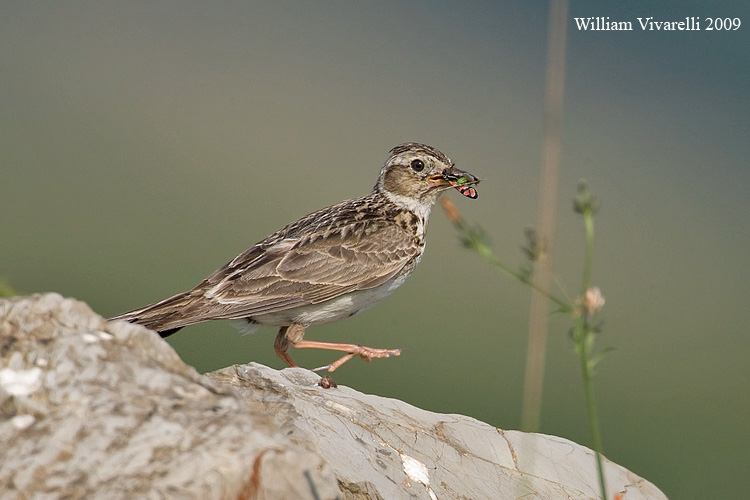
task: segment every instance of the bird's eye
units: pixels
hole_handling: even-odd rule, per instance
[[[411,163],[410,165],[412,169],[416,172],[421,172],[424,168],[424,164],[422,160],[418,159],[414,159]]]

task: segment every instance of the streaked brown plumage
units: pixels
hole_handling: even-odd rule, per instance
[[[332,371],[352,357],[358,355],[367,359],[401,354],[399,349],[376,349],[350,344],[336,344],[302,340],[306,326],[335,321],[358,313],[370,307],[397,288],[416,266],[424,249],[424,235],[431,207],[441,192],[452,187],[450,181],[462,177],[472,184],[478,183],[478,178],[455,168],[446,156],[432,147],[408,142],[394,148],[382,169],[376,186],[370,194],[319,210],[288,225],[255,245],[209,276],[193,289],[148,306],[111,318],[137,323],[167,336],[185,326],[213,319],[241,320],[240,329],[251,332],[261,325],[280,326],[275,345],[277,354],[290,366],[296,366],[287,352],[288,344],[298,348],[322,348],[347,352],[345,356],[321,369]]]

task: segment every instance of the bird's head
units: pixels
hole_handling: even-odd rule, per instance
[[[448,157],[433,147],[416,143],[404,143],[392,149],[389,157],[383,166],[375,188],[395,203],[416,212],[428,213],[431,207],[442,192],[453,187],[459,189],[463,186],[472,186],[479,183],[479,179],[473,175],[456,168]],[[476,198],[475,188],[471,197]]]

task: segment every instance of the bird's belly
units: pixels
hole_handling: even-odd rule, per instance
[[[387,296],[404,282],[406,275],[400,275],[395,277],[382,285],[372,289],[355,291],[329,300],[321,303],[308,305],[253,317],[252,320],[262,325],[275,326],[285,326],[293,324],[301,324],[306,326],[333,322],[352,316],[368,309]]]

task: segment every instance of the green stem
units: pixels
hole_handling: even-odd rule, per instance
[[[587,412],[591,434],[593,447],[595,452],[602,500],[607,500],[606,489],[602,456],[602,443],[597,411],[595,402],[593,381],[592,366],[589,360],[589,345],[592,343],[588,340],[589,336],[594,335],[593,331],[585,326],[583,318],[579,318],[577,322],[575,337],[580,356]]]
[[[574,337],[580,357],[587,411],[593,446],[595,453],[602,500],[607,500],[606,485],[604,474],[602,455],[603,450],[600,430],[594,395],[593,376],[593,365],[590,359],[590,348],[593,344],[594,332],[586,317],[586,313],[583,309],[577,318]],[[594,237],[594,231],[593,210],[586,210],[583,214],[586,244],[585,248],[581,295],[582,301],[590,286],[593,263]]]
[[[477,245],[474,248],[485,260],[507,274],[528,285],[559,306],[561,311],[566,313],[573,312],[569,303],[553,295],[549,292],[539,286],[527,277],[520,273],[511,269],[501,262],[494,254],[490,248],[485,245]]]

